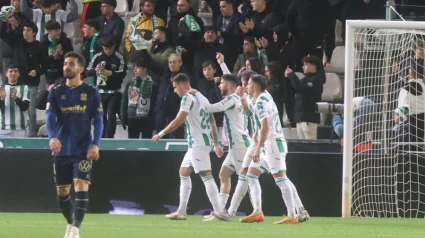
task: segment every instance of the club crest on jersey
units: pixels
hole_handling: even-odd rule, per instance
[[[64,95],[62,95],[61,98],[61,100],[66,100],[66,96]]]
[[[81,93],[80,96],[80,100],[82,101],[86,101],[87,99],[87,94],[85,93]]]
[[[87,172],[91,169],[92,165],[88,160],[82,160],[79,164],[79,170],[83,172]]]

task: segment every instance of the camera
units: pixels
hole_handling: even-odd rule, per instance
[[[339,114],[343,114],[344,104],[331,103],[323,102],[319,102],[317,103],[318,111],[319,113],[332,114],[330,113],[335,112]]]

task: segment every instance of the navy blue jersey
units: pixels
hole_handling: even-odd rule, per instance
[[[65,85],[58,86],[49,93],[47,106],[46,107],[46,113],[50,112],[56,114],[57,119],[54,137],[58,138],[62,145],[61,152],[53,154],[56,156],[61,156],[82,155],[87,153],[89,147],[92,143],[91,127],[93,119],[98,116],[103,116],[103,112],[100,95],[96,89],[84,83],[76,88],[71,88]]]

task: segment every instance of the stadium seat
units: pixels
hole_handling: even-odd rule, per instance
[[[283,128],[283,133],[285,137],[285,139],[300,139],[298,138],[297,129],[295,128]]]
[[[334,73],[326,73],[326,82],[323,87],[322,100],[323,101],[333,102],[335,99],[342,99],[342,90],[341,81],[338,75]]]
[[[83,5],[82,0],[77,0],[76,2],[78,6],[78,11],[79,15],[81,15],[83,10]],[[67,6],[69,7],[71,5],[68,4]]]
[[[213,25],[212,17],[212,13],[199,12],[198,15],[202,20],[206,26]]]
[[[122,17],[125,16],[125,15],[128,11],[128,1],[126,0],[118,0],[117,3],[117,7],[115,8],[115,12],[120,16]]]
[[[63,31],[67,34],[67,38],[72,39],[74,38],[76,30],[74,26],[74,23],[71,22],[71,23],[64,24]]]
[[[133,7],[132,5],[131,12],[137,12],[137,14],[140,10],[140,0],[134,0]]]
[[[345,65],[345,46],[337,46],[334,50],[332,56],[330,64],[325,68],[325,71],[329,73],[333,73],[342,74],[344,73]]]
[[[295,73],[299,79],[301,79],[305,77],[305,75],[303,73],[299,72],[295,72]]]

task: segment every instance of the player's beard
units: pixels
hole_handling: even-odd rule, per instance
[[[78,73],[76,72],[68,71],[64,71],[64,76],[66,79],[70,79],[70,80],[75,78],[76,76],[77,78]]]
[[[221,93],[222,97],[228,96],[226,95],[228,94],[227,90],[221,90]]]

